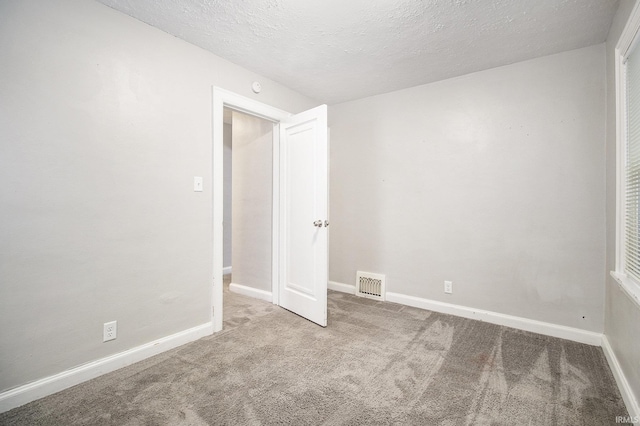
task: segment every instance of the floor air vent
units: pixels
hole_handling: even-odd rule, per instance
[[[380,300],[384,300],[385,279],[385,275],[371,273],[367,272],[357,271],[356,286],[356,295],[362,297]]]

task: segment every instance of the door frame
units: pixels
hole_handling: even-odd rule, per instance
[[[279,301],[279,278],[280,252],[279,248],[280,234],[280,161],[279,126],[280,121],[292,115],[287,112],[252,99],[248,98],[213,85],[212,90],[212,195],[212,226],[213,264],[211,304],[211,314],[212,332],[222,331],[223,325],[223,259],[224,227],[223,223],[224,211],[224,159],[224,124],[223,111],[225,107],[267,120],[273,123],[273,141],[272,180],[273,184],[272,217],[272,302],[277,305]]]

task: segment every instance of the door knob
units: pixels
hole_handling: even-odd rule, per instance
[[[326,220],[324,222],[324,227],[328,227],[329,226],[329,222],[330,221]]]
[[[313,225],[316,227],[322,227],[322,222],[321,220],[317,220],[313,222]]]

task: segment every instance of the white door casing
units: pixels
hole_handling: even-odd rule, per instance
[[[212,188],[213,218],[213,263],[211,309],[212,332],[221,331],[223,324],[223,291],[222,287],[223,227],[223,108],[227,107],[272,121],[274,125],[273,170],[273,257],[272,290],[274,303],[326,327],[326,306],[328,259],[327,229],[328,219],[328,165],[327,106],[323,105],[294,116],[286,112],[214,86],[213,91],[213,162]],[[314,218],[303,223],[303,215],[312,210]],[[299,201],[312,203],[312,208],[294,204]],[[290,132],[284,139],[280,136],[284,128]],[[322,227],[313,226],[313,221],[322,221]],[[304,188],[301,182],[311,183],[312,187]],[[302,163],[311,165],[311,167],[301,167]],[[311,235],[306,227],[313,229]],[[309,273],[308,278],[300,278]],[[308,192],[315,196],[304,195]]]
[[[281,220],[280,247],[280,268],[279,305],[322,326],[327,326],[328,235],[328,149],[327,126],[327,105],[323,105],[290,117],[280,122],[280,213]]]

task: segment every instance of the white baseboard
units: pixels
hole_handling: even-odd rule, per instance
[[[351,285],[337,282],[333,281],[329,281],[328,284],[328,289],[337,291],[351,294],[355,294],[356,290],[356,289],[355,285]]]
[[[94,378],[182,345],[199,339],[213,333],[213,324],[209,322],[159,339],[143,345],[91,362],[7,391],[0,393],[0,412],[4,412]]]
[[[226,267],[223,267],[222,272],[223,275],[231,274],[232,272],[232,267],[230,266]]]
[[[385,292],[386,301],[438,312],[487,322],[565,339],[600,347],[602,340],[602,334],[575,328],[569,327],[488,311],[470,308],[465,306],[458,305],[390,292]],[[328,289],[351,294],[355,294],[356,286],[333,281],[328,281]]]
[[[230,283],[229,290],[235,293],[267,301],[269,302],[273,302],[273,296],[272,292],[261,290],[235,283]]]
[[[458,305],[390,292],[386,292],[385,297],[386,301],[438,312],[487,322],[565,339],[596,346],[600,346],[602,341],[602,334],[565,326],[549,323],[488,311],[470,308],[465,306]],[[345,284],[329,280],[328,289],[355,294],[355,285]]]
[[[608,340],[605,334],[602,338],[602,348],[615,379],[624,401],[630,417],[640,419],[640,405],[638,400],[634,394],[628,381]]]
[[[490,323],[565,339],[600,347],[603,334],[584,330],[540,321],[483,310],[475,309],[464,306],[452,304],[395,293],[387,292],[386,297],[387,301],[447,314],[483,321]]]

